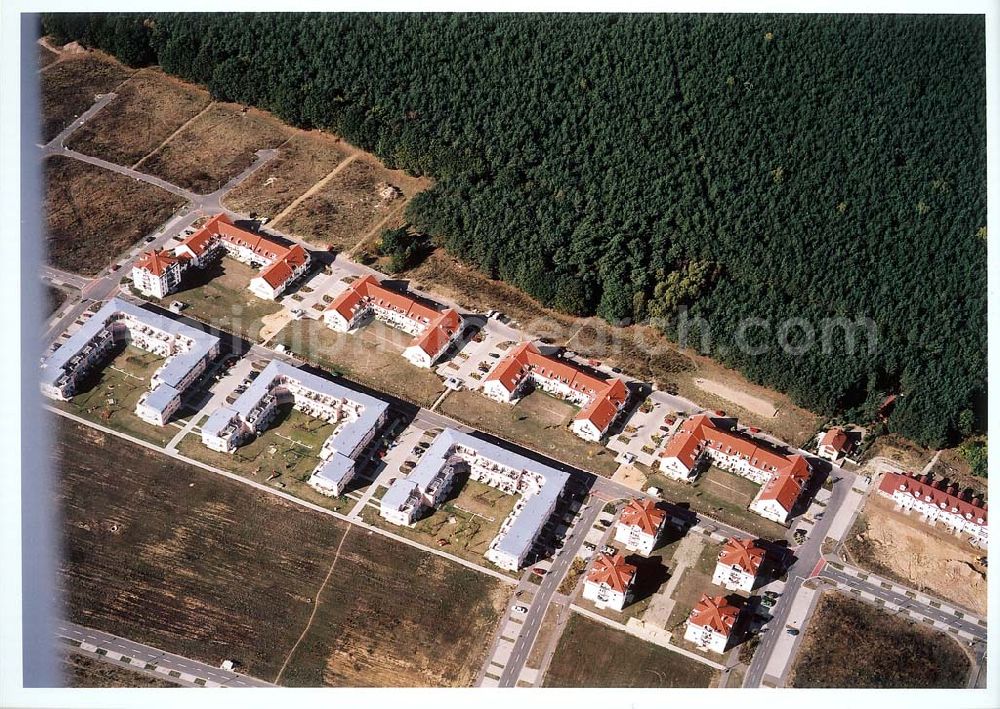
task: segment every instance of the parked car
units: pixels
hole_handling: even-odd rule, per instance
[[[798,629],[794,627],[789,625],[790,626],[786,626],[786,633],[790,635],[795,636],[799,634],[799,630]]]
[[[524,614],[528,612],[528,608],[525,606],[521,605],[517,605],[513,607],[513,611],[519,613]]]
[[[542,576],[546,574],[547,572],[546,570],[540,567],[535,567],[531,570],[537,575]]]

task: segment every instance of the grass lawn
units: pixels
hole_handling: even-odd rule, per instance
[[[137,72],[116,89],[116,98],[99,113],[73,134],[68,142],[69,147],[85,154],[94,156],[125,166],[131,166],[155,149],[174,132],[208,105],[211,99],[207,91],[168,76],[157,68],[147,68]]]
[[[332,425],[294,410],[290,404],[283,407],[275,422],[264,433],[231,454],[214,451],[203,445],[199,434],[190,434],[180,441],[177,451],[188,457],[263,483],[269,484],[305,500],[338,512],[347,512],[355,502],[346,496],[328,497],[317,492],[306,483],[312,471],[320,461],[318,455],[323,443],[335,431]]]
[[[712,579],[721,545],[710,541],[706,538],[707,543],[703,547],[695,565],[683,567],[681,577],[674,589],[671,598],[675,602],[666,622],[666,629],[672,631],[672,641],[689,649],[695,650],[694,646],[683,640],[684,625],[693,607],[703,594],[728,596],[730,592],[721,587],[712,584]]]
[[[112,359],[99,370],[94,372],[81,384],[79,393],[67,402],[51,402],[57,407],[100,424],[161,445],[166,444],[178,431],[177,427],[169,424],[163,427],[155,426],[145,422],[135,415],[135,407],[142,394],[149,390],[149,383],[153,374],[163,363],[163,358],[134,346],[129,345],[119,349]]]
[[[965,688],[971,662],[958,643],[947,635],[925,625],[884,611],[871,605],[836,592],[825,592],[808,626],[789,684],[793,687],[882,688]]]
[[[43,164],[45,191],[44,203],[48,254],[48,262],[57,268],[85,275],[95,275],[170,218],[184,204],[184,200],[155,186],[70,158],[57,155],[46,159]]]
[[[571,432],[567,426],[577,410],[568,403],[539,391],[535,391],[524,397],[513,407],[493,401],[478,392],[464,390],[450,393],[439,406],[441,412],[478,429],[488,432],[566,463],[609,478],[618,467],[612,452],[600,444],[585,441]]]
[[[773,539],[783,537],[787,529],[748,510],[747,507],[759,487],[755,483],[713,466],[693,483],[687,483],[674,480],[637,462],[633,466],[648,476],[643,488],[651,486],[659,488],[661,498],[676,504],[688,504],[691,510],[747,531],[762,538]]]
[[[467,685],[474,679],[510,591],[497,580],[413,548],[344,523],[86,427],[60,421],[54,459],[60,475],[60,502],[65,556],[59,572],[69,619],[211,664],[233,657],[248,674],[273,682],[300,635],[305,633],[281,681],[289,685]]]
[[[258,275],[258,271],[247,265],[231,258],[222,258],[221,260],[203,270],[195,268],[186,273],[180,290],[161,300],[151,297],[146,298],[166,308],[174,299],[185,304],[184,314],[210,325],[256,342],[263,324],[263,318],[281,311],[281,307],[278,303],[257,297],[248,289],[251,279]]]
[[[430,547],[440,547],[438,540],[444,539],[448,541],[447,545],[441,546],[442,550],[471,562],[493,568],[484,557],[490,543],[498,532],[500,525],[513,509],[517,496],[505,494],[496,489],[474,480],[466,480],[457,491],[453,491],[447,500],[430,515],[420,520],[411,528],[394,525],[383,519],[374,507],[366,510],[365,520],[373,524]]]
[[[379,322],[373,322],[354,333],[338,333],[329,328],[321,321],[307,319],[290,322],[276,335],[273,342],[283,344],[298,356],[326,370],[335,372],[372,388],[407,400],[424,407],[429,407],[445,389],[441,379],[431,371],[415,367],[402,357],[402,351],[411,338],[405,333],[389,327]]]
[[[639,688],[710,687],[717,679],[717,672],[710,667],[671,651],[573,613],[562,635],[544,680],[545,687],[635,687]]]
[[[47,284],[45,287],[46,293],[46,303],[48,307],[46,317],[53,315],[63,305],[69,296],[65,291]]]

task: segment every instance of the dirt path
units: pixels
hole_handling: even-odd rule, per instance
[[[200,117],[217,102],[211,100],[202,110],[185,122],[151,151],[131,166],[131,169],[136,169],[145,161],[160,150],[177,135],[186,128],[194,121]]]
[[[358,155],[356,153],[351,154],[342,161],[331,171],[293,201],[283,210],[271,220],[269,226],[272,227],[289,214],[304,201],[315,194],[329,183],[329,181],[350,164],[357,159]]]
[[[348,256],[352,255],[362,246],[366,243],[390,220],[394,218],[407,206],[409,199],[405,197],[401,204],[395,209],[388,214],[363,236],[353,248],[348,252]]]
[[[344,533],[336,550],[335,555],[327,574],[322,583],[313,600],[313,609],[306,626],[292,647],[288,655],[282,665],[274,681],[274,684],[279,684],[281,678],[297,648],[309,630],[313,622],[318,609],[321,595],[325,587],[329,581],[339,559],[343,545],[352,527],[349,525],[345,528]]]
[[[709,379],[695,378],[694,382],[699,388],[723,398],[751,412],[763,417],[772,418],[777,417],[778,411],[772,402],[735,389],[727,385]]]

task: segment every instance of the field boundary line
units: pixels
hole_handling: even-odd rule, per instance
[[[208,104],[195,115],[186,121],[165,139],[155,148],[132,165],[130,169],[135,170],[144,162],[153,155],[159,151],[170,141],[186,128],[194,121],[202,115],[217,102],[211,99]]]
[[[324,187],[335,176],[342,170],[357,159],[358,155],[355,153],[348,156],[334,167],[335,168],[324,176],[293,201],[269,222],[269,226],[273,227],[278,222],[282,220],[303,202]]]
[[[306,625],[299,637],[294,644],[279,671],[273,683],[278,684],[284,672],[294,653],[311,626],[317,613],[320,602],[320,597],[328,582],[339,559],[343,545],[351,529],[351,525],[347,525],[336,550],[335,555],[328,572],[314,598],[312,612]]]

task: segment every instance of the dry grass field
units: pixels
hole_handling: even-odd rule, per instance
[[[828,592],[823,595],[807,630],[788,685],[800,688],[963,688],[971,668],[968,657],[955,641],[945,634],[913,621],[887,613],[873,606],[835,592]]]
[[[279,149],[279,155],[225,196],[225,204],[232,209],[247,214],[253,212],[264,217],[274,218],[344,161],[354,150],[334,136],[317,132],[295,131],[292,137]]]
[[[41,73],[42,141],[48,143],[77,117],[91,107],[97,95],[112,91],[132,74],[133,70],[100,52],[94,51],[84,53],[67,55]]]
[[[223,658],[236,658],[250,675],[273,681],[301,634],[308,628],[281,680],[284,685],[462,685],[474,678],[509,591],[495,580],[427,553],[355,528],[344,537],[348,525],[87,428],[60,421],[54,459],[61,474],[60,497],[65,555],[60,574],[70,620],[216,665]]]
[[[51,50],[41,44],[37,44],[37,52],[38,68],[42,69],[54,63],[58,58],[58,54]]]
[[[113,260],[164,222],[184,204],[183,200],[152,185],[69,158],[54,156],[45,160],[43,167],[46,190],[44,203],[49,263],[57,268],[87,275],[97,274]]]
[[[410,338],[406,334],[378,322],[373,322],[355,333],[338,333],[329,328],[321,321],[305,319],[291,322],[274,337],[274,342],[283,344],[298,356],[322,368],[339,374],[373,388],[413,402],[421,406],[430,406],[444,390],[442,380],[431,371],[415,367],[402,357],[403,346]]]
[[[303,201],[280,222],[280,229],[317,245],[333,246],[337,251],[346,251],[361,243],[385,220],[404,206],[408,198],[428,185],[427,181],[413,178],[400,171],[387,170],[370,157],[355,159],[315,193]],[[380,193],[388,185],[396,188],[402,193],[396,196],[388,196]]]
[[[299,686],[470,686],[485,657],[492,634],[509,598],[509,589],[493,578],[404,545],[388,542],[372,533],[352,528],[342,549],[330,583],[320,596],[315,620],[290,661],[281,684]]]
[[[717,680],[717,672],[710,667],[671,651],[578,615],[574,613],[563,632],[544,680],[544,687],[670,688],[683,687],[711,687]]]
[[[60,670],[64,679],[65,686],[71,688],[171,688],[179,686],[174,683],[74,652],[66,651],[60,653]]]
[[[131,166],[155,149],[172,134],[209,104],[210,97],[207,91],[168,76],[158,69],[141,69],[116,89],[117,97],[83,126],[74,132],[67,145],[74,150],[126,166]]]
[[[893,501],[872,495],[845,542],[851,560],[875,573],[950,601],[985,616],[987,608],[986,568],[976,561],[983,553],[943,529],[934,528],[922,522],[916,514],[905,515],[895,511]]]
[[[192,121],[158,150],[145,158],[139,166],[142,170],[196,193],[205,194],[213,192],[253,163],[256,151],[276,147],[284,143],[289,134],[289,129],[268,114],[256,109],[242,110],[239,105],[216,103]]]
[[[573,406],[537,390],[519,400],[513,407],[496,402],[477,392],[463,390],[450,393],[439,406],[440,412],[476,428],[506,439],[571,465],[609,478],[618,467],[612,452],[602,445],[585,441],[571,432],[567,425],[576,411]]]

